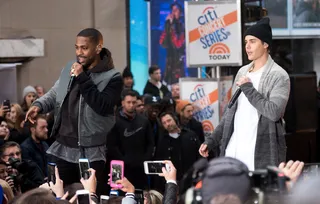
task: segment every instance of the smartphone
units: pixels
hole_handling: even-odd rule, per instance
[[[56,179],[55,174],[55,170],[56,164],[54,163],[49,163],[47,164],[48,176],[48,182],[50,182],[50,181],[54,183],[55,185]]]
[[[135,200],[137,203],[138,204],[144,204],[144,197],[143,190],[139,189],[136,189],[135,192]]]
[[[101,195],[100,198],[100,204],[108,204],[109,200],[109,196],[103,195]]]
[[[11,110],[11,104],[9,99],[7,99],[3,101],[3,106],[8,106],[6,107],[10,110],[8,112],[12,111]]]
[[[124,176],[124,162],[119,160],[112,160],[110,164],[110,177],[111,175],[110,182],[110,186],[114,188],[120,188],[123,187],[115,182],[118,180],[122,180]]]
[[[78,190],[77,192],[76,190],[77,200],[77,204],[90,204],[90,192],[87,190]]]
[[[110,197],[115,197],[119,196],[119,192],[116,190],[110,190],[110,195],[109,193]]]
[[[84,158],[80,158],[79,161],[80,177],[85,179],[85,180],[89,179],[89,178],[91,175],[89,171],[87,170],[91,167],[90,166],[88,159]]]
[[[144,170],[146,174],[155,175],[160,175],[158,174],[162,173],[162,168],[164,167],[168,170],[169,170],[169,166],[164,163],[164,161],[145,161],[144,164]]]

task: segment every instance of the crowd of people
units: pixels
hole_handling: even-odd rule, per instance
[[[104,195],[109,195],[108,203],[118,203],[133,204],[140,203],[151,204],[202,203],[220,204],[267,203],[311,203],[318,200],[315,195],[310,199],[302,193],[317,187],[316,179],[305,178],[298,182],[304,169],[304,163],[299,161],[285,163],[285,144],[281,121],[288,98],[290,82],[285,71],[272,60],[268,53],[268,48],[272,40],[272,36],[269,21],[265,19],[246,31],[245,38],[247,54],[252,63],[240,69],[234,82],[242,92],[237,102],[226,110],[223,118],[212,135],[205,137],[202,124],[194,118],[194,105],[188,101],[180,99],[179,84],[174,84],[170,89],[162,83],[161,68],[152,65],[149,69],[149,77],[142,95],[133,89],[135,81],[129,67],[120,74],[114,67],[111,52],[103,46],[103,37],[99,31],[91,28],[82,30],[77,36],[75,45],[77,60],[68,63],[51,89],[47,92],[40,86],[27,86],[23,91],[23,101],[21,105],[13,103],[8,106],[2,105],[0,109],[0,186],[3,191],[0,195],[3,203],[78,203],[82,204],[76,192],[84,188],[88,193],[91,203],[102,203],[99,198]],[[114,160],[124,161],[124,176],[115,181],[118,187],[110,188],[110,163]],[[144,161],[159,161],[166,165],[158,175],[145,174]],[[87,179],[79,168],[80,159],[87,159],[90,168]],[[50,173],[48,164],[54,164],[54,178]],[[142,196],[136,196],[142,191]]]

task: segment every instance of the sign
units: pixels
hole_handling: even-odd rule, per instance
[[[240,1],[234,0],[228,0],[224,1],[189,2],[185,2],[186,47],[187,67],[211,66],[238,66],[242,65],[242,45],[241,22],[241,5]]]
[[[204,131],[206,137],[212,134],[215,128],[219,123],[219,103],[218,96],[219,98],[218,89],[218,81],[213,79],[205,79],[185,78],[181,78],[179,83],[180,87],[180,98],[184,100],[189,100],[193,104],[194,108],[194,116],[197,121],[201,122],[203,127]]]

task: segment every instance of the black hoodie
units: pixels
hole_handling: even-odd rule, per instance
[[[142,166],[144,161],[150,160],[152,157],[154,146],[154,137],[152,128],[150,123],[146,117],[142,115],[137,114],[131,119],[126,116],[121,110],[117,116],[115,125],[109,134],[107,139],[108,153],[110,159],[124,160],[125,164],[131,167],[138,166]]]
[[[72,84],[71,89],[64,101],[61,108],[61,123],[57,137],[57,141],[69,147],[78,148],[78,123],[79,107],[80,93],[81,93],[86,103],[97,113],[105,116],[109,114],[113,114],[115,104],[120,98],[119,92],[120,93],[123,86],[122,76],[112,78],[108,84],[103,91],[105,97],[99,100],[95,97],[95,93],[99,92],[96,86],[90,77],[90,73],[99,73],[109,71],[110,69],[114,69],[113,60],[112,62],[111,53],[106,49],[104,47],[100,53],[101,60],[99,64],[91,69],[85,71],[78,75],[75,79],[75,83]],[[100,104],[104,104],[103,106]]]

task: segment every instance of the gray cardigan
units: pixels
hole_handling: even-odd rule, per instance
[[[286,152],[285,131],[281,120],[284,114],[288,100],[290,91],[290,79],[286,71],[273,61],[269,55],[267,62],[266,67],[261,77],[258,90],[253,87],[252,83],[246,83],[240,86],[242,91],[248,99],[251,104],[257,109],[259,118],[256,144],[255,151],[255,169],[265,168],[268,165],[277,165],[286,160]],[[234,118],[237,108],[237,102],[229,109],[227,109],[222,119],[211,136],[206,139],[205,144],[207,144],[210,150],[216,151],[219,146],[220,149],[220,156],[224,156],[228,144],[232,135],[234,128]],[[234,81],[238,81],[240,77],[245,76],[249,69],[252,67],[253,63],[250,63],[239,70]],[[235,92],[236,86],[234,82],[233,88],[233,93]]]

